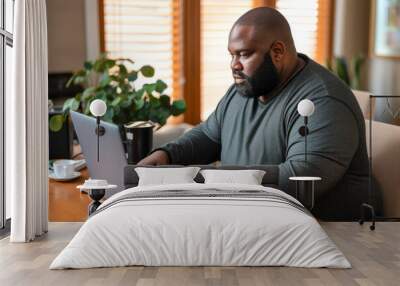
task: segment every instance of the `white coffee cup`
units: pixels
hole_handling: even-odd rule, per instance
[[[64,178],[72,176],[75,170],[75,166],[74,163],[69,160],[58,160],[53,163],[53,168],[55,176],[60,178]]]

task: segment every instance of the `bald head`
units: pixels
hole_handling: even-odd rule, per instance
[[[258,41],[266,42],[264,43],[269,46],[275,41],[280,41],[284,43],[289,53],[296,54],[296,51],[290,28],[289,24],[284,16],[279,12],[275,9],[267,7],[259,7],[251,10],[242,15],[234,24],[232,28],[231,32],[238,26],[249,26],[253,27],[254,32],[253,37],[256,37]]]

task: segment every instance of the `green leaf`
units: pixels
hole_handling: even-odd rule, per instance
[[[122,76],[125,76],[128,72],[127,73],[127,69],[123,64],[119,64],[118,67],[119,67],[119,71]]]
[[[113,108],[108,107],[106,112],[102,119],[107,122],[113,122],[114,112]]]
[[[128,62],[132,64],[134,64],[134,61],[128,58],[116,58],[118,59],[114,59],[118,62]]]
[[[125,99],[124,97],[122,101],[121,102],[121,108],[127,108],[131,106],[132,105],[132,101],[134,96],[133,93],[129,93],[128,96],[127,95]]]
[[[115,107],[119,105],[122,100],[122,98],[123,97],[119,96],[117,97],[111,102],[111,106]]]
[[[160,107],[160,103],[159,99],[153,96],[150,96],[149,99],[150,104],[151,108],[156,109],[159,107]]]
[[[80,102],[82,97],[82,93],[79,93],[75,95],[75,100],[79,102]]]
[[[73,111],[77,111],[79,108],[80,103],[81,102],[77,101],[74,97],[73,100],[71,104],[71,108],[69,108]]]
[[[170,110],[167,108],[160,108],[158,111],[158,120],[157,122],[162,125],[165,125],[168,118],[171,114],[170,115]]]
[[[86,71],[84,70],[80,70],[76,72],[75,75],[78,76],[83,76],[81,77],[86,76]]]
[[[68,112],[70,110],[75,111],[79,109],[80,102],[78,101],[74,98],[68,98],[64,103],[63,108],[63,112]]]
[[[336,61],[336,69],[338,77],[344,81],[347,85],[350,85],[349,73],[348,72],[347,64],[344,58],[337,58]]]
[[[93,98],[96,99],[100,99],[106,102],[107,104],[107,93],[104,91],[100,91],[102,92],[97,93],[95,97]]]
[[[100,86],[103,87],[104,87],[110,84],[111,80],[110,76],[109,76],[108,72],[104,72],[99,83]]]
[[[168,86],[167,85],[164,81],[160,80],[157,80],[156,82],[156,86],[155,90],[161,94]]]
[[[83,99],[85,99],[93,95],[94,95],[95,91],[96,88],[94,87],[90,87],[84,90],[82,95]]]
[[[351,86],[353,89],[357,89],[357,90],[361,88],[361,68],[363,64],[365,59],[363,55],[360,54],[354,57],[353,57],[351,61],[352,73],[353,76],[351,82]]]
[[[142,109],[145,103],[143,99],[138,99],[134,101],[135,103],[135,110],[139,110]]]
[[[91,98],[96,99],[100,99],[104,100],[108,97],[107,96],[106,90],[102,89],[98,90],[97,90],[95,94],[95,97],[91,97]]]
[[[181,114],[186,111],[186,104],[184,100],[175,100],[177,101],[173,101],[172,105],[171,110],[172,115],[176,116]]]
[[[93,66],[93,63],[90,61],[85,61],[84,66],[84,68],[88,71],[92,70]]]
[[[86,77],[80,76],[78,76],[74,78],[74,85],[80,85],[85,83],[86,81]]]
[[[120,105],[121,107],[122,108],[129,108],[132,104],[132,97],[128,97],[127,99],[122,101]]]
[[[114,106],[114,114],[113,121],[115,117],[115,116],[119,116],[120,115],[120,111],[121,109],[119,105],[115,105],[117,106]]]
[[[85,70],[78,70],[73,76],[70,81],[72,81],[74,85],[78,85],[83,84],[85,83],[87,78],[86,77],[87,75]],[[68,82],[67,84],[69,87],[70,82]]]
[[[128,77],[127,75],[128,80],[132,82],[136,80],[138,76],[138,72],[136,71],[131,71],[128,75]]]
[[[155,72],[153,67],[149,65],[146,65],[141,67],[140,71],[144,77],[150,77],[154,76],[154,74]]]
[[[106,69],[110,69],[116,65],[116,61],[112,59],[106,59],[104,65]]]
[[[170,105],[170,97],[167,95],[161,95],[159,99],[161,106],[166,107],[168,107],[169,109]]]
[[[90,97],[85,104],[84,113],[84,114],[89,115],[90,113],[90,106],[91,102],[96,98],[94,97]]]
[[[54,115],[50,118],[49,125],[49,129],[53,132],[57,132],[61,130],[63,126],[64,120],[64,116],[59,114],[58,115]]]
[[[71,85],[75,80],[76,75],[74,75],[76,74],[72,75],[68,81],[67,80],[66,86],[67,88],[71,86]]]
[[[141,99],[143,97],[144,93],[144,89],[143,88],[138,90],[134,93],[136,94],[133,96],[137,99]]]
[[[96,60],[93,66],[94,70],[99,73],[104,71],[104,62],[101,60]]]
[[[151,94],[155,91],[156,87],[156,84],[154,83],[150,84],[144,84],[142,88],[149,94]]]

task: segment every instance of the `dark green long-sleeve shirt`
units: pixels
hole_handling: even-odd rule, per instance
[[[320,176],[322,180],[318,185],[318,197],[322,197],[330,190],[339,189],[337,195],[355,196],[351,191],[355,192],[360,201],[366,199],[368,178],[368,161],[365,136],[365,122],[357,101],[349,88],[339,79],[327,70],[305,56],[299,54],[306,62],[305,67],[293,77],[281,91],[265,103],[253,98],[246,98],[238,94],[233,84],[206,121],[200,124],[174,142],[165,145],[162,149],[166,150],[173,164],[206,164],[219,160],[224,165],[241,165],[274,164],[279,165],[279,187],[284,190],[289,190],[289,177],[297,175]],[[304,123],[304,119],[297,112],[297,104],[306,97],[315,103],[315,112],[309,119],[309,132],[307,145],[308,155],[306,164],[304,158],[304,138],[297,132]],[[340,197],[331,200],[328,204],[340,203]],[[352,190],[346,192],[351,186]]]

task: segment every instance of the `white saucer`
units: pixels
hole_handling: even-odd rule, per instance
[[[59,159],[61,160],[55,160],[53,163],[53,164],[58,161],[63,161],[68,164],[74,164],[75,171],[79,171],[85,167],[86,167],[86,163],[85,159],[75,160],[63,159]]]
[[[80,177],[81,173],[79,172],[72,172],[74,173],[70,176],[66,177],[56,177],[54,173],[53,172],[49,172],[49,178],[50,178],[57,181],[67,181],[75,179],[79,177]]]

